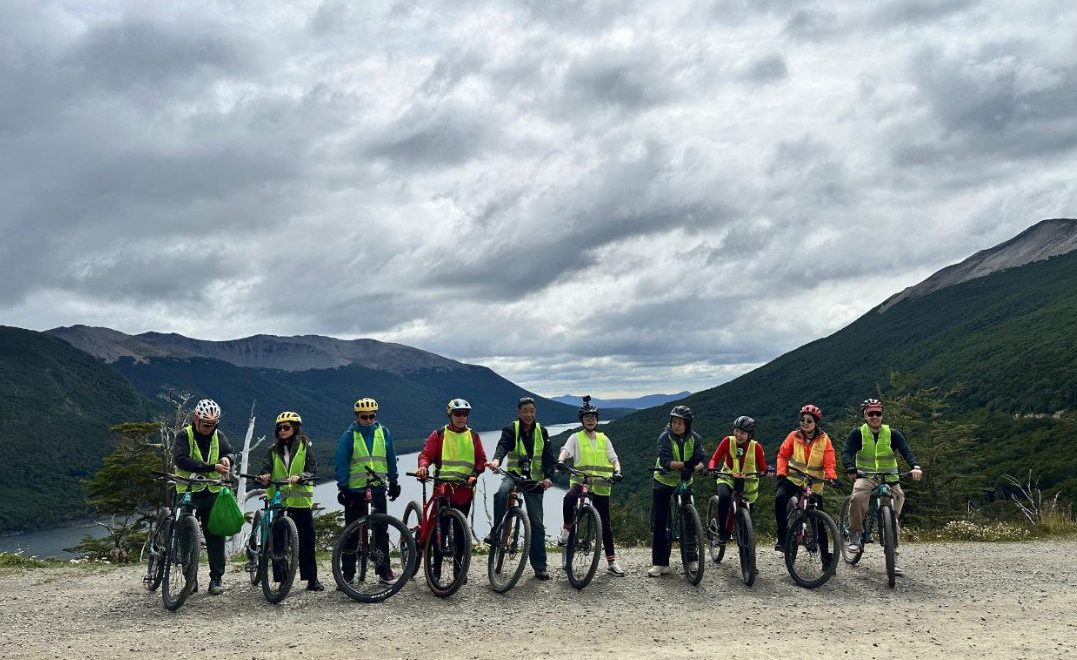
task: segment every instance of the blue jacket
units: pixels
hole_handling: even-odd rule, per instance
[[[374,429],[381,425],[379,421],[370,426],[362,426],[354,421],[341,435],[335,455],[335,475],[339,490],[347,489],[350,477],[350,466],[354,442],[353,432],[358,430],[366,442],[368,451],[372,451],[374,439]],[[398,477],[397,459],[391,433],[387,427],[382,426],[386,444],[386,456],[388,477],[390,481],[396,481]]]

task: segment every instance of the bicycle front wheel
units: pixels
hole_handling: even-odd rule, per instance
[[[894,588],[896,579],[895,562],[896,534],[893,511],[890,505],[884,504],[878,508],[879,533],[884,552],[888,586]]]
[[[263,551],[261,583],[264,597],[271,603],[280,603],[288,594],[294,581],[298,566],[298,533],[294,521],[286,515],[279,515],[271,524],[267,546]]]
[[[698,512],[693,504],[688,503],[681,507],[681,529],[680,550],[684,574],[687,580],[691,585],[696,586],[701,582],[705,567],[705,542],[701,523]]]
[[[841,552],[842,557],[845,562],[851,565],[857,564],[861,558],[863,553],[863,539],[859,545],[859,549],[855,552],[849,550],[849,546],[851,535],[851,516],[852,496],[846,496],[843,500],[839,517],[838,526],[840,534]]]
[[[466,579],[471,557],[471,533],[465,515],[457,509],[446,508],[440,510],[434,518],[434,527],[427,536],[424,546],[425,577],[432,593],[442,598],[450,597],[460,588]]]
[[[586,587],[595,575],[602,552],[602,544],[600,532],[601,519],[593,505],[587,504],[579,509],[575,523],[571,531],[563,552],[564,566],[569,582],[574,588],[581,590]]]
[[[787,532],[785,543],[785,561],[787,569],[794,581],[800,586],[807,588],[819,587],[831,578],[836,570],[838,561],[837,549],[830,547],[840,539],[836,524],[830,516],[817,508],[800,512],[793,520]]]
[[[334,579],[344,593],[357,602],[373,603],[385,600],[399,591],[413,575],[418,559],[414,537],[402,521],[387,514],[375,513],[352,522],[341,534],[334,547],[332,562]],[[350,554],[360,566],[369,566],[372,570],[369,575],[365,572],[357,573],[355,579],[348,581],[343,574],[345,559]]]
[[[488,574],[491,586],[496,592],[505,593],[514,587],[522,575],[526,564],[531,535],[530,521],[520,508],[515,507],[507,510],[500,524],[491,534],[493,542],[488,557]]]
[[[736,533],[742,578],[746,586],[752,586],[757,576],[754,527],[748,507],[744,506],[738,509],[736,513]]]
[[[263,515],[263,511],[259,510],[255,512],[252,522],[252,527],[246,550],[248,561],[246,568],[252,586],[256,586],[260,584],[265,568],[265,563],[261,560],[263,531],[262,527]]]
[[[406,506],[402,520],[404,525],[410,533],[416,543],[419,542],[423,515],[421,503],[413,500],[409,502]],[[410,577],[415,577],[421,568],[421,563],[417,558]]]
[[[143,580],[148,591],[153,592],[159,587],[163,578],[165,566],[167,562],[167,546],[166,542],[169,526],[171,522],[168,517],[162,515],[151,521],[147,537],[146,553],[147,559],[147,569]]]
[[[715,495],[710,498],[708,502],[706,530],[706,536],[712,561],[717,564],[721,562],[724,557],[725,551],[725,544],[719,542],[720,534],[724,525],[724,521],[719,520],[718,508],[719,502],[719,496]]]
[[[194,588],[197,579],[200,545],[200,531],[197,521],[193,515],[184,515],[175,526],[170,541],[162,582],[162,599],[166,609],[173,611],[182,606]]]

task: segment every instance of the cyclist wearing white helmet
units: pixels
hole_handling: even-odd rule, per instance
[[[173,444],[173,458],[177,474],[187,477],[197,475],[215,478],[219,475],[229,475],[234,461],[234,451],[218,427],[221,415],[220,405],[210,399],[202,399],[195,405],[192,424],[185,427],[178,433]],[[200,521],[206,544],[210,568],[210,579],[209,592],[214,595],[223,593],[222,578],[225,571],[225,538],[209,532],[208,525],[209,514],[221,488],[216,486],[195,485],[189,487],[192,492],[192,502],[196,509],[196,515]],[[185,491],[188,487],[180,485],[178,489]],[[197,580],[193,589],[197,590]]]

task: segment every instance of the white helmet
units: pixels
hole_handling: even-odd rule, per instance
[[[221,408],[213,399],[203,399],[198,401],[194,408],[194,416],[198,419],[204,421],[218,421],[221,415]]]
[[[468,401],[461,398],[454,398],[447,403],[447,414],[451,415],[453,411],[460,410],[471,410],[471,406]]]

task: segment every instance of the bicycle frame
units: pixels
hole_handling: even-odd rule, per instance
[[[862,543],[873,543],[872,533],[877,521],[880,509],[883,504],[888,504],[893,511],[893,496],[891,490],[892,484],[880,479],[886,476],[893,476],[892,473],[872,472],[857,471],[857,477],[871,480],[875,483],[869,495],[869,508],[864,521]],[[900,482],[901,477],[908,476],[911,472],[897,473]],[[896,536],[895,541],[896,546],[898,540]]]

